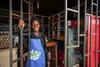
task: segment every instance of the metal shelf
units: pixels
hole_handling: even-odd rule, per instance
[[[5,18],[9,18],[9,16],[0,16],[0,17]]]
[[[26,20],[30,20],[28,19],[23,19]]]
[[[5,18],[9,18],[9,16],[0,16],[0,17]],[[15,17],[11,17],[14,19],[19,19],[21,18]]]
[[[60,22],[64,22],[66,20],[60,20]]]
[[[51,61],[52,60],[56,60],[56,58],[50,58],[49,60]]]

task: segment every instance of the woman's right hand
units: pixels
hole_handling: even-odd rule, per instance
[[[19,29],[20,27],[24,28],[25,24],[24,20],[20,19],[18,25]]]

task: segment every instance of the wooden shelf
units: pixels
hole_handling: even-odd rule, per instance
[[[62,38],[51,38],[54,40],[64,41],[64,39]]]
[[[52,60],[56,60],[56,58],[50,58],[49,60],[51,61]]]
[[[64,41],[64,38],[58,38],[58,40]]]
[[[64,27],[65,29],[63,21],[64,23],[65,20],[64,19],[65,15],[64,17],[64,11],[61,12],[56,14],[55,14],[49,17],[49,20],[52,21],[51,24],[52,22],[52,27],[51,25],[52,29],[52,35],[52,39],[57,40],[64,41],[64,38],[62,38],[58,35],[62,32],[64,32]],[[57,29],[56,31],[53,27],[54,25]],[[58,37],[53,37],[56,35]],[[56,21],[54,21],[55,19],[56,17]],[[53,33],[53,32],[57,32],[55,33]],[[63,35],[65,34],[63,33],[62,33]],[[50,19],[51,17],[51,20]],[[50,27],[49,26],[49,28],[50,28]]]
[[[62,31],[66,31],[64,30],[58,30],[61,32]]]
[[[5,18],[9,18],[9,16],[0,16],[0,17]],[[19,19],[21,18],[15,17],[11,17],[14,19]]]
[[[15,17],[11,17],[14,19],[18,19],[19,20],[21,18]]]
[[[60,22],[64,22],[66,20],[60,20]]]
[[[30,20],[28,19],[23,19],[26,20]]]
[[[9,16],[0,16],[0,17],[5,18],[9,18]]]
[[[17,33],[19,31],[11,31]]]
[[[57,67],[58,64],[58,62],[57,62],[58,60],[57,60],[57,42],[56,41],[49,41],[49,42],[47,42],[47,49],[48,49],[48,52],[49,52],[48,55],[50,59],[49,60],[50,61],[50,66]],[[52,61],[56,63],[52,63]],[[49,53],[50,53],[50,54]]]
[[[58,45],[57,44],[57,42],[51,41],[52,42],[47,42],[47,47],[54,46]]]

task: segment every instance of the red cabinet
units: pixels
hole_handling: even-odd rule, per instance
[[[87,38],[86,42],[87,40],[86,49],[86,53],[88,56],[86,58],[86,67],[95,67],[96,64],[96,67],[98,67],[100,58],[99,59],[100,56],[98,51],[100,50],[100,40],[99,42],[100,38],[99,40],[100,36],[100,18],[98,18],[97,27],[96,26],[96,16],[92,16],[92,25],[90,22],[90,16],[87,16]],[[91,41],[91,43],[89,42]],[[91,31],[91,29],[92,29],[92,30]],[[97,32],[96,33],[96,31],[97,31]],[[91,32],[92,32],[92,33],[91,34]],[[92,36],[91,37],[91,35],[92,35]],[[93,40],[91,40],[91,39],[92,39]],[[90,55],[89,56],[89,54],[90,54]],[[91,60],[91,58],[92,58],[92,59]]]

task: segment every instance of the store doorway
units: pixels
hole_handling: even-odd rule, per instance
[[[63,0],[63,1],[62,3],[61,1],[62,6],[58,6],[60,3],[60,2],[57,2],[58,5],[54,5],[53,0],[49,2],[53,3],[53,5],[48,3],[48,2],[46,1],[36,0],[38,1],[34,1],[33,5],[32,5],[35,11],[32,13],[35,13],[47,15],[48,16],[43,16],[35,14],[31,17],[36,17],[44,20],[42,20],[42,21],[45,28],[45,34],[47,35],[46,37],[50,40],[57,41],[53,43],[53,49],[51,45],[52,43],[49,46],[51,47],[47,49],[50,51],[52,55],[50,59],[51,63],[51,67],[74,67],[99,67],[100,65],[100,48],[99,44],[100,44],[99,40],[100,36],[100,14],[99,10],[100,6],[100,1],[98,0],[78,0],[74,2],[73,0]],[[34,0],[9,0],[9,7],[6,9],[8,10],[0,9],[0,18],[0,22],[4,24],[2,26],[0,23],[0,38],[1,46],[4,45],[4,46],[10,44],[9,49],[10,47],[9,55],[10,65],[8,66],[13,67],[25,67],[26,62],[27,58],[30,54],[29,55],[30,45],[30,23],[31,11],[29,10],[34,10],[30,8],[31,2],[32,1]],[[23,33],[21,26],[19,30],[17,26],[19,18],[20,19],[24,19],[27,25],[24,30],[24,32]],[[14,43],[13,39],[13,34],[14,34],[14,38],[17,38],[17,35],[19,35],[14,33],[18,32],[18,30],[20,33],[20,46],[18,43]],[[15,4],[17,9],[18,10],[12,10],[14,6]],[[43,10],[43,7],[48,8],[48,9]],[[23,41],[24,37],[27,40]],[[63,50],[60,52],[59,48]],[[72,5],[76,6],[74,7],[70,6]],[[57,11],[53,10],[55,9],[59,11]],[[61,42],[59,43],[57,45],[57,42]],[[30,61],[29,63],[29,67],[30,67]],[[46,6],[49,5],[49,8]],[[16,48],[17,49],[12,49],[14,48],[12,47]],[[0,49],[2,48],[4,47],[0,47]],[[58,53],[57,55],[57,51],[58,49]],[[52,9],[50,8],[55,7]],[[9,33],[11,34],[8,35],[8,33]],[[3,38],[4,42],[2,41]],[[8,43],[5,42],[6,40]],[[57,0],[54,1],[54,2],[57,1]],[[39,5],[43,4],[42,5],[42,6]],[[64,8],[65,6],[65,9],[62,9]],[[58,10],[61,9],[61,11]],[[9,25],[7,26],[6,26],[7,24]],[[7,29],[8,27],[9,29],[9,30]],[[14,55],[17,54],[16,56]],[[64,7],[62,8],[60,7]],[[7,23],[9,22],[9,24]],[[3,34],[2,32],[3,30]],[[6,30],[7,32],[5,32]],[[9,43],[8,41],[9,39]],[[13,50],[17,50],[15,51]],[[45,2],[47,3],[44,3]],[[45,11],[46,10],[48,11]],[[7,37],[6,35],[7,34]],[[4,36],[1,36],[2,35]],[[16,47],[17,45],[17,48]],[[24,49],[26,50],[23,50]],[[17,51],[18,50],[18,53]],[[50,52],[49,53],[50,55]]]

